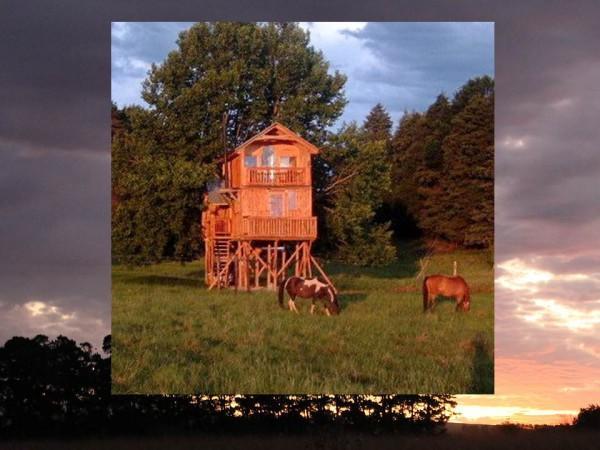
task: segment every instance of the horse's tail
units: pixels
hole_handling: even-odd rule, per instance
[[[279,286],[278,295],[278,301],[281,308],[284,308],[283,300],[284,300],[285,289],[291,277],[289,278],[285,278],[281,283]]]
[[[428,308],[428,300],[429,296],[428,292],[427,281],[428,277],[424,277],[422,290],[423,300],[423,311],[426,312]]]

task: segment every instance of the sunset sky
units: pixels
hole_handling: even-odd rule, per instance
[[[600,87],[600,55],[596,46],[600,37],[595,2],[554,3],[533,1],[508,7],[491,2],[419,2],[403,9],[383,0],[351,6],[330,3],[313,12],[323,18],[354,20],[350,25],[306,23],[315,45],[340,70],[349,76],[347,91],[350,102],[343,120],[361,120],[375,102],[382,101],[397,121],[404,109],[423,109],[443,90],[450,95],[470,76],[496,72],[496,396],[460,396],[456,422],[498,423],[508,418],[529,423],[559,423],[591,402],[600,402],[600,158]],[[14,335],[63,334],[97,344],[110,330],[110,176],[111,22],[213,19],[241,14],[240,9],[221,2],[205,2],[203,8],[183,2],[176,4],[146,2],[144,8],[108,1],[86,3],[85,11],[78,3],[23,3],[0,13],[0,100],[0,341]],[[125,25],[113,27],[112,97],[120,104],[135,102],[147,64],[172,49],[178,25],[156,27],[141,40],[123,41],[145,30]],[[493,37],[485,24],[440,25],[413,25],[398,28],[391,24],[354,22],[364,20],[495,22]],[[272,4],[267,10],[281,19],[317,20],[299,5]],[[259,10],[246,14],[245,20],[266,20]],[[495,46],[495,62],[485,58]],[[443,66],[433,63],[443,57]]]

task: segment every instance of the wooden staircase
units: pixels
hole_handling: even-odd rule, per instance
[[[228,237],[224,237],[222,238],[216,238],[214,242],[213,253],[213,258],[214,264],[213,271],[213,275],[215,278],[219,276],[227,264],[231,257],[230,245],[231,239]],[[220,285],[227,286],[227,280],[223,279],[218,282]]]

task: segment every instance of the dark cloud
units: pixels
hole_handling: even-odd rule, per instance
[[[435,98],[441,92],[451,95],[470,78],[486,74],[494,76],[494,30],[493,23],[399,23],[383,22],[368,24],[360,31],[344,31],[345,34],[355,37],[363,42],[377,57],[377,63],[353,75],[362,81],[369,83],[382,83],[389,89],[402,89],[404,95],[399,95],[395,98],[387,96],[386,100],[392,110],[424,110]]]

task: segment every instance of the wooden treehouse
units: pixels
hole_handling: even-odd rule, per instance
[[[248,290],[263,287],[274,289],[284,278],[293,274],[307,278],[313,276],[313,268],[331,285],[330,281],[310,252],[317,235],[317,220],[312,211],[312,193],[311,156],[319,153],[319,149],[281,124],[275,123],[245,142],[227,155],[222,166],[223,179],[219,186],[209,191],[204,198],[204,211],[202,215],[202,231],[205,244],[205,280],[209,288],[231,287]]]

